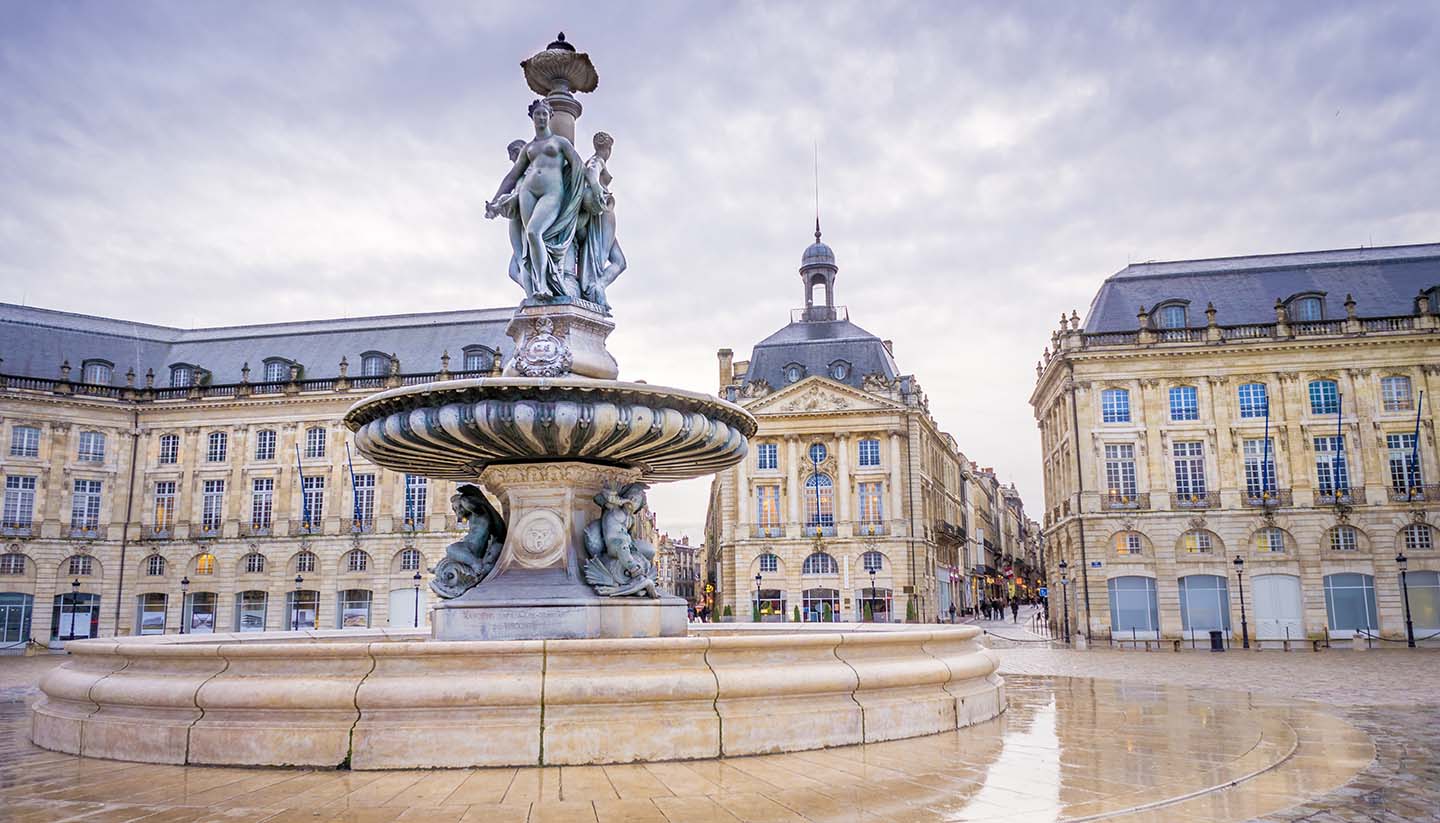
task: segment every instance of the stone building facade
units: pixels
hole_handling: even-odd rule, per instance
[[[509,310],[485,310],[210,329],[183,330],[0,304],[0,470],[5,486],[0,565],[0,646],[15,650],[30,640],[54,646],[70,638],[146,632],[246,631],[357,626],[412,626],[426,621],[428,570],[456,537],[449,500],[455,484],[396,474],[376,467],[347,446],[349,433],[340,422],[351,403],[374,390],[437,379],[493,374],[504,354]]]
[[[999,561],[999,490],[993,476],[976,473],[952,436],[938,428],[916,377],[900,373],[890,344],[850,322],[847,309],[834,303],[834,283],[838,269],[832,249],[821,241],[817,225],[816,242],[804,251],[800,271],[806,302],[784,327],[756,345],[749,360],[736,361],[730,348],[719,351],[719,392],[754,415],[760,425],[745,462],[718,475],[712,485],[706,531],[703,586],[718,616],[728,607],[736,620],[785,620],[884,621],[949,619],[952,603],[958,616],[974,599],[972,573],[995,569]]]
[[[1045,477],[1044,552],[1056,629],[1065,615],[1059,598],[1068,590],[1071,625],[1094,639],[1207,638],[1211,630],[1277,645],[1287,639],[1406,636],[1399,556],[1404,555],[1413,629],[1422,639],[1440,632],[1440,465],[1437,461],[1435,396],[1440,384],[1440,244],[1130,265],[1104,282],[1085,319],[1064,316],[1040,365],[1031,401],[1041,434]]]

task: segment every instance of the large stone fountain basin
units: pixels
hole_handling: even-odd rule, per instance
[[[637,468],[645,481],[672,481],[704,476],[734,464],[746,454],[747,438],[756,432],[755,419],[738,406],[706,394],[646,384],[568,376],[563,378],[479,378],[435,382],[383,391],[356,403],[344,418],[361,452],[378,464],[393,470],[472,483],[491,465],[561,461],[587,462]]]
[[[442,642],[412,630],[348,630],[161,636],[75,641],[66,645],[73,658],[42,681],[43,698],[33,707],[33,741],[48,749],[95,757],[177,764],[349,767],[363,769],[628,763],[786,752],[926,735],[978,723],[1004,711],[1004,689],[994,653],[980,646],[978,628],[860,624],[723,624],[697,626],[684,638]]]

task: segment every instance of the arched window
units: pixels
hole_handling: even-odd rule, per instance
[[[179,437],[174,434],[165,434],[160,437],[159,442],[159,447],[158,462],[161,464],[175,464],[178,460]]]
[[[326,429],[319,427],[311,427],[306,430],[305,437],[305,458],[324,458],[326,450]]]
[[[376,377],[388,375],[389,357],[381,353],[371,352],[362,355],[362,376],[369,377]]]
[[[347,572],[363,572],[368,570],[369,561],[369,557],[367,553],[360,549],[356,549],[349,552],[346,556],[346,568]]]
[[[1130,400],[1128,390],[1121,388],[1104,389],[1101,394],[1102,404],[1102,422],[1109,423],[1126,423],[1131,422]]]
[[[867,551],[862,556],[862,568],[867,573],[872,572],[879,573],[883,571],[884,563],[884,557],[879,551]]]
[[[850,364],[842,360],[833,362],[830,366],[830,376],[837,381],[844,381],[850,376],[851,370]]]
[[[806,528],[822,533],[834,529],[834,519],[833,482],[829,476],[822,474],[816,474],[807,479],[805,493],[806,519]]]
[[[295,570],[299,573],[311,573],[315,572],[317,567],[316,556],[313,552],[305,551],[297,554],[294,559]]]
[[[1315,322],[1323,319],[1323,301],[1317,296],[1303,296],[1292,300],[1290,307],[1290,319],[1299,322]]]
[[[1378,624],[1373,576],[1354,573],[1340,573],[1325,576],[1323,582],[1328,621],[1331,632],[1344,637],[1352,636],[1356,632],[1373,633]]]
[[[1156,318],[1161,329],[1178,329],[1187,327],[1187,307],[1183,304],[1171,303],[1163,305],[1156,310]]]
[[[164,557],[158,554],[149,556],[146,560],[146,572],[147,576],[163,576],[166,571],[166,562]]]
[[[1355,551],[1358,547],[1358,533],[1354,527],[1346,525],[1340,525],[1331,529],[1329,533],[1329,546],[1332,551]]]
[[[492,351],[484,346],[473,345],[463,348],[463,364],[465,372],[491,372],[494,365],[494,355]]]
[[[12,575],[17,576],[26,574],[26,555],[22,553],[12,551],[4,554],[0,554],[0,575],[10,576]]]
[[[1336,415],[1339,411],[1339,404],[1338,385],[1334,380],[1315,380],[1308,383],[1308,393],[1312,415]]]
[[[1210,531],[1195,529],[1181,534],[1180,545],[1182,552],[1190,554],[1213,554],[1219,541]]]
[[[68,558],[68,571],[67,576],[75,577],[80,576],[89,576],[93,574],[94,563],[92,557],[85,555],[75,555]]]
[[[785,379],[787,383],[794,383],[799,381],[805,374],[805,369],[801,365],[792,363],[786,366],[784,370]]]
[[[213,575],[215,571],[216,558],[213,554],[207,553],[199,554],[195,559],[195,569],[194,573],[197,575]]]
[[[1117,555],[1126,556],[1139,556],[1144,554],[1144,539],[1141,533],[1136,531],[1121,531],[1114,534],[1113,543]]]
[[[288,382],[290,370],[290,361],[282,358],[271,358],[264,361],[264,381],[268,383]]]
[[[206,456],[207,462],[223,462],[227,459],[228,445],[228,437],[226,433],[217,431],[218,432],[212,432],[208,435]]]
[[[778,573],[778,557],[772,553],[766,553],[758,556],[758,568],[761,573]]]
[[[407,549],[401,552],[401,561],[400,566],[402,571],[416,571],[421,568],[422,560],[422,555],[418,550],[412,549]]]
[[[1260,553],[1284,553],[1287,549],[1287,543],[1283,529],[1273,527],[1266,527],[1255,531],[1255,550]]]
[[[1405,551],[1412,552],[1427,552],[1433,550],[1435,541],[1434,536],[1434,528],[1424,523],[1413,523],[1406,526],[1403,530],[1403,536]]]
[[[264,572],[266,563],[264,556],[257,552],[250,552],[242,558],[241,565],[244,574],[259,574]]]
[[[108,385],[112,382],[113,370],[113,363],[101,360],[88,360],[83,362],[82,375],[83,382],[89,384]]]
[[[195,380],[195,372],[194,367],[188,364],[176,364],[171,366],[169,385],[173,388],[179,388],[188,387],[194,384]]]
[[[1238,387],[1238,397],[1240,417],[1245,418],[1262,418],[1266,415],[1268,407],[1268,395],[1266,383],[1247,383]]]
[[[1110,605],[1112,635],[1118,637],[1156,637],[1159,631],[1158,604],[1155,579],[1149,577],[1137,576],[1120,576],[1107,581]]]
[[[805,560],[802,567],[802,575],[838,574],[838,565],[833,557],[827,553],[821,552],[816,552],[809,555]]]

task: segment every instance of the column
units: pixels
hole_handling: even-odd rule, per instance
[[[897,523],[905,519],[906,514],[904,510],[901,493],[902,479],[902,456],[899,433],[896,429],[888,432],[890,441],[890,521]],[[894,533],[899,534],[898,527]]]
[[[855,534],[851,515],[852,505],[852,493],[850,481],[850,453],[851,445],[849,435],[837,433],[836,440],[838,472],[837,485],[835,489],[836,498],[837,536],[849,536]]]
[[[802,523],[800,504],[801,493],[798,476],[798,439],[792,435],[786,437],[786,467],[787,479],[786,490],[788,498],[789,518],[790,527],[786,529],[786,536],[798,536]]]
[[[748,479],[748,469],[752,458],[748,453],[744,460],[740,461],[734,469],[736,520],[737,539],[743,539],[750,536],[751,510],[749,504],[751,497]]]

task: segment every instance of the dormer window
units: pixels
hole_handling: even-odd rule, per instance
[[[194,366],[189,364],[176,364],[171,366],[170,373],[170,387],[175,388],[179,388],[188,387],[194,385],[196,370]]]
[[[1163,329],[1179,329],[1188,327],[1187,308],[1185,304],[1176,302],[1162,305],[1156,308],[1155,317],[1157,325]]]
[[[830,376],[837,381],[843,381],[847,380],[851,373],[851,367],[849,363],[841,359],[830,364]]]
[[[361,372],[362,376],[369,377],[385,376],[388,372],[389,359],[387,355],[377,352],[368,352],[362,355]]]
[[[1288,303],[1288,311],[1289,319],[1296,322],[1317,322],[1324,319],[1324,307],[1322,295],[1314,294],[1304,294],[1291,297]]]
[[[799,364],[792,363],[786,366],[784,370],[785,379],[787,383],[793,383],[797,382],[805,376],[805,368]]]
[[[290,366],[290,361],[282,358],[269,358],[264,361],[264,381],[268,383],[279,383],[288,381]]]
[[[464,366],[464,372],[488,372],[493,370],[494,362],[494,353],[488,348],[477,344],[463,348]]]
[[[88,384],[107,385],[111,383],[113,374],[113,363],[101,360],[87,360],[83,362],[82,380]]]
[[[1428,299],[1429,311],[1432,314],[1440,314],[1440,284],[1421,291],[1420,294]]]

